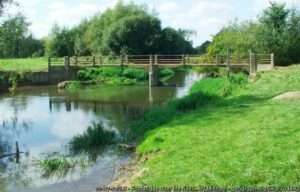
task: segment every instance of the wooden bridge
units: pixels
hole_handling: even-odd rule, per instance
[[[251,53],[247,56],[240,56],[232,55],[229,53],[226,55],[217,55],[213,56],[209,55],[133,55],[111,56],[91,56],[79,57],[75,56],[71,57],[55,58],[49,58],[48,63],[49,72],[53,71],[58,67],[63,67],[67,75],[69,74],[71,70],[75,68],[79,69],[87,67],[133,67],[144,68],[149,71],[149,85],[154,86],[158,84],[158,74],[159,68],[171,68],[183,66],[198,67],[224,67],[229,71],[235,68],[239,68],[243,69],[248,70],[250,74],[256,74],[257,71],[264,70],[268,70],[274,68],[274,54],[259,54]]]

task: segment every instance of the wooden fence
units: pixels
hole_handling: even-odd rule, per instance
[[[225,67],[229,69],[234,68],[243,68],[248,69],[251,74],[255,74],[259,70],[263,70],[272,69],[274,66],[274,54],[259,54],[251,53],[247,56],[241,56],[226,54],[228,55],[217,55],[213,56],[209,55],[133,55],[111,56],[92,56],[76,57],[78,56],[59,58],[55,58],[51,57],[48,62],[49,70],[54,67],[59,66],[64,66],[66,70],[68,70],[73,67],[97,67],[106,66],[129,67],[137,67],[150,68],[150,70],[153,66],[170,67],[188,66],[197,67]]]

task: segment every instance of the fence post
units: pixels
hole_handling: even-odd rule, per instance
[[[275,66],[275,60],[274,53],[272,53],[271,56],[271,68],[273,69]]]
[[[103,64],[102,57],[100,54],[99,59],[99,64],[102,65]]]
[[[218,66],[220,64],[219,55],[217,53],[216,58],[216,65]]]
[[[52,71],[51,70],[51,57],[48,57],[48,72]]]
[[[128,62],[128,56],[129,55],[125,54],[125,65],[126,65],[130,64]]]
[[[228,73],[229,74],[231,69],[231,65],[230,67],[231,63],[230,64],[231,60],[230,61],[231,54],[229,48],[227,51],[227,55],[226,62]]]
[[[76,55],[74,58],[74,65],[77,66],[78,64],[78,57]]]
[[[256,56],[251,50],[250,53],[250,75],[255,75],[257,71],[257,69]]]
[[[92,57],[93,67],[97,66],[96,65],[96,60],[95,56]]]
[[[184,67],[186,64],[185,55],[182,55],[182,63]]]
[[[153,55],[150,55],[149,58],[149,79],[148,77],[149,81],[149,86],[151,89],[152,85],[152,80],[153,76],[152,78],[153,72]]]
[[[123,53],[120,57],[120,65],[121,69],[123,69],[124,61],[124,56]]]
[[[64,56],[64,60],[65,74],[66,74],[65,77],[67,80],[69,77],[70,63],[70,59],[67,55],[65,58]]]
[[[16,157],[16,163],[19,164],[20,162],[20,151],[18,142],[16,142],[16,155],[15,153]]]
[[[51,57],[48,57],[48,81],[50,84],[51,80]]]

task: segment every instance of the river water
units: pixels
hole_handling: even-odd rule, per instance
[[[59,91],[54,87],[33,87],[23,88],[12,94],[6,94],[0,95],[0,154],[16,153],[16,141],[18,144],[19,148],[22,153],[20,157],[20,162],[17,164],[15,156],[0,159],[0,192],[25,192],[29,191],[46,192],[50,191],[61,192],[70,191],[74,192],[95,191],[96,187],[102,185],[107,185],[113,181],[116,177],[120,168],[131,160],[134,154],[120,152],[113,146],[106,147],[92,154],[77,155],[76,158],[83,162],[83,166],[73,168],[62,175],[45,176],[37,162],[46,157],[63,154],[68,151],[68,144],[73,137],[85,132],[88,127],[100,123],[107,129],[114,130],[121,135],[127,132],[129,128],[127,122],[136,118],[147,110],[151,105],[164,103],[171,99],[185,96],[188,92],[194,82],[202,78],[202,76],[194,73],[185,74],[181,72],[168,82],[170,86],[162,87],[156,87],[149,90],[149,86],[127,86],[123,87],[107,86],[101,86],[90,88],[84,88],[79,91]]]

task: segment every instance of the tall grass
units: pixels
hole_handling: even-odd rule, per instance
[[[98,123],[94,123],[92,126],[88,127],[88,129],[81,135],[75,136],[70,142],[70,147],[71,151],[77,154],[83,152],[89,152],[97,149],[100,147],[102,147],[116,143],[118,138],[116,132],[111,130],[106,130],[103,126],[103,125]]]

